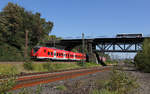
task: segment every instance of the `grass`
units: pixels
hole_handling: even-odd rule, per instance
[[[67,89],[64,85],[60,85],[55,87],[57,88],[55,89],[62,90],[67,90]]]
[[[83,66],[82,64],[77,62],[71,63],[70,62],[66,63],[62,63],[48,62],[41,63],[37,62],[27,61],[29,62],[22,63],[18,64],[20,63],[15,64],[17,63],[13,64],[14,63],[10,64],[12,63],[7,64],[9,63],[5,64],[0,64],[0,75],[5,75],[14,73],[12,74],[18,74],[22,72],[25,73],[40,72],[52,71],[56,71],[70,69],[83,68],[87,68],[92,67],[101,66],[101,65],[93,63],[85,63]]]
[[[99,64],[91,63],[85,63],[83,67],[81,64],[77,63],[68,63],[70,62],[66,63],[55,63],[51,62],[43,63],[30,63],[30,62],[26,64],[25,69],[34,71],[35,72],[39,72],[43,71],[41,72],[46,71],[55,71],[62,70],[71,69],[82,68],[82,67],[86,68],[100,66]]]
[[[99,89],[94,89],[93,91],[92,89],[92,94],[120,94],[118,92],[114,91],[110,91],[107,89],[97,90]]]
[[[92,63],[85,63],[83,67],[89,68],[90,67],[95,67],[102,66],[100,64]]]
[[[0,75],[5,75],[14,74],[18,74],[19,72],[19,70],[18,70],[17,66],[9,64],[0,64]]]
[[[112,60],[113,61],[108,60],[110,61],[105,61],[105,64],[110,65],[117,65],[118,63],[118,61]]]

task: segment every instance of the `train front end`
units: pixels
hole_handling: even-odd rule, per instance
[[[39,46],[32,48],[31,53],[31,58],[34,59],[38,59],[39,53],[39,51],[41,47],[37,47]]]

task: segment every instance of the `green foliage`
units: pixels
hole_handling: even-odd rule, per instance
[[[16,67],[16,66],[8,64],[0,64],[0,75],[14,75],[20,72],[18,70]]]
[[[145,39],[143,44],[142,51],[137,53],[137,54],[134,59],[136,66],[139,70],[141,70],[145,72],[150,72],[150,39]]]
[[[139,84],[137,83],[135,78],[126,74],[125,72],[116,70],[114,69],[111,75],[111,79],[106,83],[106,88],[111,91],[115,91],[119,93],[120,94],[126,94],[136,88],[138,88]]]
[[[60,85],[55,87],[57,88],[55,89],[62,90],[67,90],[67,89],[64,85]]]
[[[75,52],[83,53],[83,52],[82,48],[83,50],[82,45],[79,45],[75,47],[70,51]],[[84,49],[84,53],[88,53],[87,49],[85,47]]]
[[[98,64],[91,62],[87,62],[89,63],[84,63],[84,66],[82,66],[88,68],[91,67],[101,66],[102,65]]]
[[[24,69],[29,70],[33,70],[33,63],[31,62],[25,62],[23,65]]]
[[[39,87],[36,88],[36,94],[41,94],[42,90],[43,89],[41,84],[37,86]]]
[[[100,90],[94,89],[92,92],[92,94],[119,94],[121,93],[117,93],[116,91],[109,91],[108,89],[104,89]]]
[[[16,78],[15,73],[11,72],[13,73],[5,74],[3,75],[7,75],[7,78],[5,79],[1,79],[0,82],[0,94],[6,94],[6,92],[12,88],[13,88],[13,87],[16,83]]]
[[[43,68],[47,70],[47,71],[51,71],[55,70],[55,66],[54,68],[53,64],[49,63],[44,63],[43,66]]]
[[[51,41],[55,41],[53,40],[57,41],[55,40],[61,40],[63,38],[59,37],[56,37],[56,35],[50,35],[48,36],[47,36],[46,40]]]
[[[15,61],[16,60],[23,60],[24,51],[25,45],[25,35],[28,30],[28,43],[29,48],[33,47],[33,46],[42,44],[45,39],[46,41],[46,37],[48,37],[50,32],[51,32],[53,25],[53,23],[49,21],[47,23],[46,20],[43,18],[41,18],[41,14],[39,13],[35,13],[34,15],[31,11],[27,11],[23,8],[16,4],[10,3],[8,3],[8,5],[4,7],[2,11],[0,13],[0,60],[7,60],[7,61],[11,60]],[[4,50],[5,49],[7,50]],[[2,51],[3,50],[5,51]]]
[[[29,89],[24,88],[22,89],[21,90],[18,94],[31,94],[31,91],[27,90]]]
[[[129,64],[132,63],[132,60],[128,59],[126,59],[122,62]]]
[[[33,71],[39,72],[43,71],[47,71],[48,70],[44,68],[43,65],[44,64],[34,63],[33,66]]]
[[[22,53],[15,47],[11,46],[7,44],[3,44],[1,45],[0,46],[0,61],[20,61],[24,59]]]
[[[114,64],[114,65],[118,64],[118,61],[114,60],[108,60],[104,62],[107,64]]]

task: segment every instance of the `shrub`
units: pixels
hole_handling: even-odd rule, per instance
[[[55,87],[57,88],[55,89],[62,90],[67,90],[67,89],[64,85],[60,85]]]
[[[145,72],[150,72],[150,39],[146,39],[145,41],[144,39],[143,48],[142,46],[142,51],[137,53],[137,54],[134,59],[136,67],[140,70],[144,71]]]
[[[2,46],[0,43],[0,61],[22,61],[24,59],[23,55],[20,50],[10,45],[6,44],[2,44]]]
[[[6,80],[2,80],[0,83],[0,94],[4,93],[11,89],[15,84],[16,82],[15,83],[15,78],[14,77],[10,77]]]
[[[104,89],[100,90],[94,89],[92,92],[92,94],[120,94],[115,91],[109,91],[108,89]]]
[[[55,69],[53,65],[54,64],[48,63],[44,63],[43,66],[43,68],[49,71],[53,71]]]
[[[0,64],[0,75],[14,75],[20,72],[17,70],[19,69],[15,68],[17,67],[10,64]]]
[[[33,63],[28,61],[29,62],[25,62],[23,65],[24,69],[29,70],[33,70]]]
[[[127,92],[129,92],[133,90],[134,88],[138,88],[139,84],[136,82],[136,78],[133,77],[126,74],[125,72],[116,70],[114,69],[111,75],[111,79],[107,82],[106,87],[107,89],[108,87],[108,90],[112,91],[116,91],[120,94],[127,94]]]
[[[8,74],[3,74],[8,76],[6,77],[8,78],[2,79],[0,81],[0,94],[6,94],[6,92],[12,88],[16,83],[16,77],[14,72],[13,74],[13,70],[12,72]]]
[[[37,72],[42,71],[48,71],[45,69],[44,68],[42,63],[35,63],[37,64],[33,64],[33,70],[35,71],[39,71]]]

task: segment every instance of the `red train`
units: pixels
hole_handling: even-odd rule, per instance
[[[31,52],[31,57],[35,59],[43,59],[58,60],[71,60],[75,61],[86,60],[86,55],[85,54],[73,52],[64,50],[56,49],[57,48],[42,47],[36,46],[38,47],[34,47]]]

